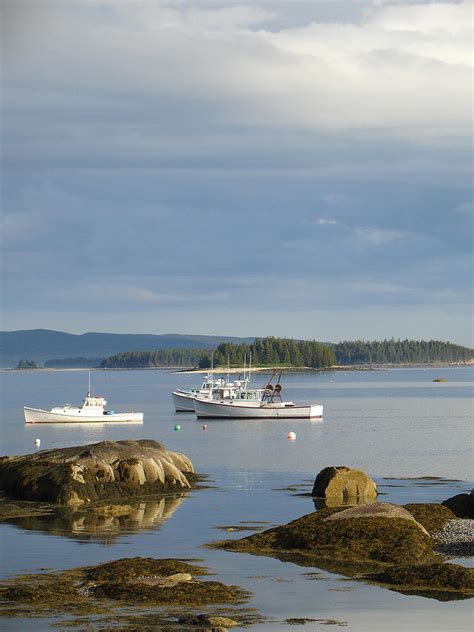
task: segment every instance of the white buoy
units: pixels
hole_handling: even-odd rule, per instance
[[[35,444],[36,446],[40,446],[41,442],[42,441],[38,438],[35,439]]]
[[[207,430],[208,428],[207,424],[204,424],[202,427],[203,430]]]
[[[296,440],[296,433],[292,432],[289,432],[288,435],[288,440]]]

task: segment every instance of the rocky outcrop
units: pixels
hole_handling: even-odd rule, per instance
[[[95,444],[43,451],[34,454],[0,458],[0,489],[16,499],[42,501],[68,505],[75,505],[97,501],[162,493],[190,487],[195,478],[193,464],[185,454],[167,451],[161,443],[150,440],[125,440],[116,442],[106,441]]]
[[[460,518],[474,518],[474,490],[471,490],[470,494],[464,493],[456,495],[444,501],[442,505],[450,509],[454,515]]]
[[[444,600],[464,598],[474,596],[474,570],[443,563],[443,558],[435,551],[438,544],[408,510],[400,506],[387,503],[374,503],[340,510],[325,508],[299,518],[291,522],[239,540],[231,540],[214,543],[213,547],[232,551],[271,556],[305,566],[313,566],[337,573],[380,584],[392,589]],[[439,511],[423,506],[412,505],[430,528],[448,520],[450,512],[441,506]]]
[[[324,499],[327,507],[334,507],[342,505],[352,505],[375,501],[377,497],[377,488],[375,482],[362,471],[344,466],[333,466],[327,467],[320,471],[315,480],[312,492],[312,496],[317,498]]]
[[[117,611],[126,607],[128,614],[133,610],[134,614],[153,608],[171,607],[195,616],[192,609],[221,604],[239,604],[248,600],[250,594],[237,586],[228,585],[215,581],[202,580],[201,576],[209,574],[207,569],[180,560],[144,558],[137,557],[116,560],[92,567],[74,568],[60,572],[49,572],[18,576],[0,584],[0,611],[3,616],[44,617],[72,615],[81,617],[81,623],[87,627],[103,627],[97,619],[102,615],[111,616],[111,603],[115,603]],[[153,625],[132,625],[133,629],[176,629],[165,612],[153,612]],[[230,619],[226,619],[228,628],[234,622]],[[110,629],[108,619],[103,628]]]
[[[295,553],[313,561],[318,566],[318,558],[348,562],[355,565],[421,563],[435,559],[432,541],[426,530],[407,512],[400,507],[383,503],[352,508],[338,512],[331,509],[323,509],[301,517],[285,525],[273,528],[240,540],[217,543],[218,547],[233,550],[271,554],[277,552]]]

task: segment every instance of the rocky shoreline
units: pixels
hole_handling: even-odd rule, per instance
[[[318,509],[286,524],[265,529],[259,522],[255,528],[219,527],[228,531],[252,530],[252,534],[244,538],[208,543],[209,548],[274,557],[301,566],[321,570],[405,594],[412,594],[442,601],[474,598],[474,570],[448,560],[474,556],[474,496],[464,492],[440,503],[413,503],[402,505],[379,501],[376,483],[362,471],[341,466],[323,468],[316,477],[311,494]],[[147,440],[133,441],[128,440],[43,451],[34,454],[0,458],[0,488],[10,496],[1,499],[3,520],[18,521],[29,515],[36,529],[49,522],[52,534],[92,523],[96,537],[100,537],[104,526],[109,538],[115,523],[134,523],[137,528],[160,524],[177,508],[198,478],[190,459],[184,454],[167,451],[161,443]],[[139,558],[117,560],[91,567],[16,577],[0,582],[3,617],[44,617],[51,612],[83,617],[107,616],[112,602],[119,607],[134,607],[133,622],[146,621],[154,607],[162,609],[153,621],[170,629],[224,630],[234,626],[252,625],[263,620],[257,612],[239,606],[249,599],[250,593],[242,588],[199,579],[209,571],[194,564],[195,560]],[[145,499],[138,508],[133,500]]]
[[[460,558],[467,557],[474,557],[474,519],[459,518],[450,521],[438,532],[433,535],[434,539],[438,541],[439,545],[436,548],[437,551],[450,557]]]

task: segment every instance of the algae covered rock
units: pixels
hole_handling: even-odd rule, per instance
[[[454,593],[461,598],[474,597],[474,569],[454,564],[435,563],[433,564],[393,566],[379,573],[371,575],[368,579],[396,588],[401,591],[411,593],[429,592],[440,593],[439,599],[448,599],[447,593]]]
[[[375,502],[377,495],[377,488],[375,482],[362,471],[344,466],[331,467],[327,467],[320,471],[315,480],[312,492],[313,497],[325,499],[327,506],[333,507],[350,504],[358,504],[362,502]]]
[[[413,503],[402,506],[432,535],[442,529],[447,522],[456,518],[456,517],[450,509],[442,505],[427,503]]]
[[[110,600],[114,601],[117,607],[140,608],[171,606],[203,606],[215,604],[239,604],[247,600],[250,594],[237,586],[228,585],[215,581],[203,581],[198,577],[209,573],[207,569],[181,560],[145,558],[122,559],[92,567],[76,568],[61,572],[53,572],[19,576],[0,582],[0,609],[5,616],[14,616],[19,612],[23,616],[63,616],[69,614],[94,616],[110,613]]]
[[[425,530],[408,512],[388,511],[373,511],[366,514],[350,515],[352,508],[338,513],[328,508],[301,517],[287,524],[235,541],[228,541],[216,544],[217,547],[230,550],[278,556],[279,553],[293,553],[311,560],[318,566],[318,561],[323,559],[359,565],[398,564],[433,561],[437,557],[433,551],[432,540]]]
[[[59,504],[74,505],[108,499],[120,499],[124,497],[142,496],[189,488],[195,479],[193,464],[185,455],[168,451],[158,442],[150,440],[125,440],[116,442],[106,441],[95,444],[42,451],[28,455],[0,458],[0,488],[10,496],[23,500],[45,501]]]
[[[442,505],[446,507],[452,511],[456,517],[463,518],[474,518],[474,490],[472,490],[470,494],[464,493],[456,495],[444,501]]]

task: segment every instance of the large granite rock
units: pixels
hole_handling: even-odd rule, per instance
[[[195,477],[192,462],[186,455],[167,451],[163,445],[153,440],[125,440],[116,442],[108,441],[87,445],[43,451],[34,454],[0,458],[0,488],[15,499],[43,501],[61,504],[73,505],[102,500],[120,499],[124,497],[149,495],[190,487]]]
[[[411,513],[404,508],[400,506],[389,503],[373,503],[354,507],[338,512],[332,514],[326,518],[327,521],[372,518],[380,517],[385,518],[409,520],[416,524],[425,534],[429,536],[429,534],[425,527],[418,522]]]
[[[377,497],[377,488],[375,482],[362,471],[343,466],[332,466],[327,467],[320,471],[315,480],[312,492],[313,497],[324,499],[327,506],[332,507],[343,505],[359,504],[366,502],[374,502]]]
[[[471,490],[471,494],[465,493],[456,495],[444,501],[442,505],[450,509],[454,515],[460,518],[467,518],[474,519],[474,490]]]

